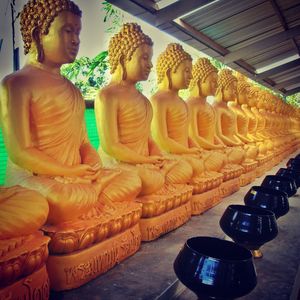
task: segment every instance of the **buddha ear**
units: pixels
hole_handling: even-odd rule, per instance
[[[166,72],[166,76],[168,80],[168,88],[171,89],[172,89],[172,80],[171,73],[171,69],[168,69]]]
[[[32,31],[32,39],[36,46],[37,52],[37,58],[38,62],[43,62],[44,58],[44,52],[43,47],[41,42],[39,29],[35,27]]]
[[[122,80],[126,80],[127,78],[127,73],[125,65],[125,59],[124,55],[121,55],[119,61],[121,68],[122,76]]]
[[[201,84],[202,84],[201,80],[197,80],[198,93],[202,95],[202,89]]]

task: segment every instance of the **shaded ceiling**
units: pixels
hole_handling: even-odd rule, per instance
[[[108,2],[147,22],[208,55],[217,59],[234,69],[270,88],[287,96],[300,92],[300,0],[294,0],[177,0],[108,0]]]

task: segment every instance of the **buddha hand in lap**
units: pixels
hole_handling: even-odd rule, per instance
[[[206,153],[209,153],[209,162],[218,167],[213,171],[218,171],[224,174],[224,179],[227,180],[236,176],[237,171],[240,167],[228,164],[228,161],[224,143],[216,136],[215,121],[215,113],[212,107],[206,100],[207,97],[215,94],[217,83],[217,70],[210,62],[207,58],[199,58],[193,66],[192,77],[189,88],[190,92],[190,96],[187,101],[189,112],[189,135],[198,147],[202,147]]]
[[[60,75],[60,67],[65,63],[72,63],[76,57],[80,44],[79,36],[81,28],[81,12],[75,4],[68,0],[48,2],[40,1],[30,1],[25,5],[21,15],[21,29],[24,42],[25,54],[29,55],[27,62],[22,69],[6,77],[3,81],[1,87],[1,96],[2,106],[1,115],[4,139],[9,157],[7,173],[7,185],[13,185],[17,184],[40,192],[47,200],[49,204],[48,224],[59,224],[88,216],[93,211],[92,215],[101,214],[104,204],[109,204],[113,202],[133,200],[140,190],[140,179],[133,174],[128,175],[118,170],[102,170],[100,157],[91,145],[87,136],[84,120],[85,104],[80,92],[70,81]]]
[[[105,164],[116,165],[138,175],[142,183],[141,196],[167,194],[171,191],[171,184],[183,184],[190,179],[192,171],[187,163],[173,161],[162,155],[158,147],[151,137],[150,127],[152,116],[152,108],[148,99],[136,89],[136,83],[147,79],[152,67],[152,39],[143,33],[139,25],[132,23],[124,24],[120,32],[111,38],[109,46],[109,60],[112,77],[111,82],[100,91],[95,101],[95,111],[98,131],[102,145],[99,150],[103,155]]]
[[[181,160],[183,159],[191,165],[193,169],[193,176],[190,183],[196,183],[204,178],[214,178],[219,185],[221,183],[223,175],[216,172],[222,168],[223,164],[222,158],[216,154],[205,151],[195,143],[189,135],[188,128],[188,109],[187,105],[178,95],[179,90],[187,88],[192,77],[192,60],[189,54],[185,52],[180,44],[169,44],[166,50],[160,54],[157,62],[158,92],[153,95],[151,99],[154,112],[152,124],[152,130],[154,138],[160,147],[171,156]]]
[[[247,157],[247,153],[245,149],[245,145],[238,137],[236,133],[237,131],[237,127],[236,118],[233,112],[228,108],[227,103],[228,102],[236,98],[236,78],[234,77],[229,69],[222,69],[218,75],[218,86],[216,94],[215,101],[213,107],[215,108],[217,120],[217,135],[228,148],[228,156],[229,162],[242,165],[248,164],[254,162],[253,160]]]

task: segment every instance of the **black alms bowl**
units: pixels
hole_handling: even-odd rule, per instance
[[[285,192],[289,195],[287,196],[290,197],[296,194],[297,190],[297,187],[295,181],[292,177],[283,176],[273,175],[269,175],[265,177],[261,185],[265,187],[267,187]]]
[[[298,155],[296,158],[293,158],[289,159],[289,160],[286,165],[289,168],[297,171],[300,172],[300,156],[298,159]]]
[[[285,176],[292,177],[295,181],[297,188],[299,188],[300,186],[300,170],[298,171],[294,169],[290,168],[281,168],[277,171],[276,175],[281,176]]]
[[[289,209],[288,195],[284,192],[277,190],[261,186],[252,186],[250,190],[247,193],[244,198],[244,203],[249,206],[259,207],[265,209],[271,210],[275,214],[276,218],[278,218],[288,213]]]
[[[223,214],[220,220],[220,225],[223,231],[231,238],[237,243],[245,247],[250,250],[258,250],[260,246],[273,239],[278,235],[278,229],[275,214],[271,211],[261,208],[242,205],[229,205]]]
[[[235,243],[211,237],[194,237],[187,240],[177,257],[174,263],[174,269],[176,274],[180,281],[197,295],[201,299],[234,299],[247,294],[253,290],[257,283],[256,273],[251,252]]]

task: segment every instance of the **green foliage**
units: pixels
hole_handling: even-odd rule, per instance
[[[124,17],[123,13],[118,9],[111,4],[106,1],[105,1],[101,3],[102,5],[102,9],[105,13],[105,15],[103,21],[106,25],[105,32],[107,33],[114,34],[119,31],[123,23]]]
[[[93,58],[83,57],[76,59],[73,63],[69,64],[63,66],[61,70],[61,74],[67,78],[75,84],[81,91],[85,99],[94,99],[96,94],[100,88],[107,84],[108,78],[109,77],[108,70],[108,51],[103,51]]]
[[[136,85],[136,89],[142,93],[143,91],[143,87],[141,83],[142,82],[137,82]]]
[[[225,64],[216,59],[217,58],[210,57],[209,59],[213,66],[219,70],[226,68],[228,68]]]
[[[300,108],[300,93],[297,93],[286,97],[286,101],[287,103],[296,107]]]

